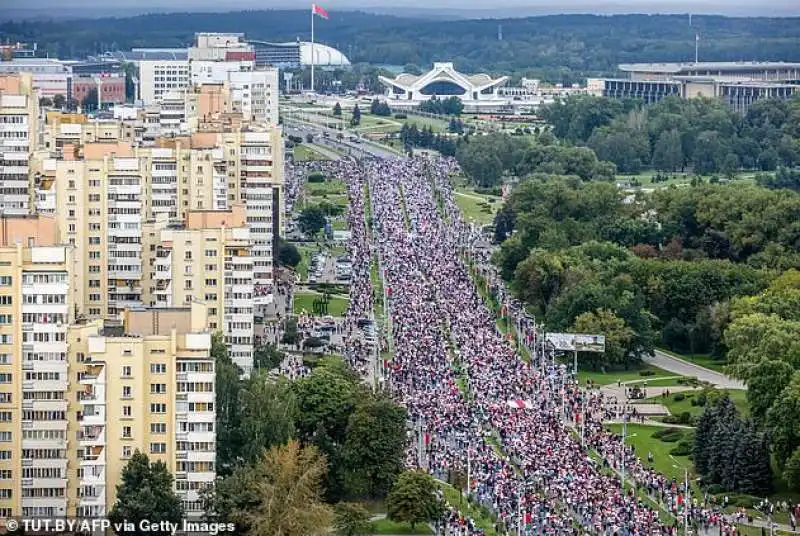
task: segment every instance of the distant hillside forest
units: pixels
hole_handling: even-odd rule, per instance
[[[700,35],[700,58],[707,61],[770,60],[800,61],[800,18],[731,18],[719,16],[695,16],[690,27],[688,15],[559,15],[500,20],[429,21],[353,12],[333,12],[329,21],[320,20],[317,26],[318,40],[339,48],[355,63],[427,66],[434,61],[454,61],[457,68],[464,71],[539,77],[552,82],[569,83],[579,82],[587,76],[614,74],[617,64],[627,62],[687,61],[694,59],[695,33]],[[277,41],[309,39],[309,14],[307,10],[249,12],[152,14],[126,18],[9,22],[0,24],[0,40],[37,42],[43,54],[66,59],[79,58],[105,50],[139,47],[176,47],[189,45],[196,31],[244,32],[249,38]],[[502,25],[503,40],[498,40],[498,25]]]

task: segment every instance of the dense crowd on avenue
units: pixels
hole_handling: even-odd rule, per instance
[[[372,316],[373,294],[369,268],[373,258],[380,258],[389,301],[395,355],[388,367],[388,386],[393,396],[408,409],[411,431],[406,464],[423,469],[442,480],[464,477],[471,497],[496,513],[499,529],[526,534],[666,535],[679,533],[678,520],[664,521],[655,507],[635,492],[637,488],[678,518],[688,514],[694,524],[714,534],[736,534],[716,509],[688,497],[681,483],[650,470],[618,437],[602,427],[606,405],[599,391],[583,390],[537,338],[534,323],[508,295],[500,281],[491,279],[485,266],[486,286],[492,285],[530,354],[530,362],[521,359],[514,345],[497,330],[494,316],[476,287],[471,270],[483,260],[469,254],[480,233],[463,222],[452,195],[450,177],[457,167],[453,160],[418,159],[341,161],[328,164],[328,171],[345,180],[349,187],[350,253],[353,260],[353,278],[345,326],[347,362],[363,373],[369,366],[369,349],[355,336],[358,320]],[[451,513],[446,524],[447,534],[481,534],[472,521]],[[622,470],[636,487],[623,489],[619,476]],[[591,458],[588,446],[599,456]]]

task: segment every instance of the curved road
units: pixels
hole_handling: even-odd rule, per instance
[[[657,350],[655,350],[655,356],[644,356],[642,360],[647,363],[678,375],[696,377],[701,381],[707,382],[720,388],[727,389],[747,389],[744,383],[719,372],[714,371]]]

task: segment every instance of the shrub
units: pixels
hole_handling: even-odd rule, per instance
[[[684,424],[688,425],[692,424],[693,420],[693,418],[690,412],[686,411],[681,413],[678,417],[679,424]]]
[[[324,182],[325,178],[325,176],[320,172],[314,172],[309,174],[308,178],[308,182],[313,183],[320,183]]]
[[[679,424],[678,420],[679,420],[677,416],[673,415],[668,415],[663,418],[662,421],[663,422],[667,424]]]
[[[639,374],[640,376],[645,377],[654,376],[655,374],[655,372],[651,370],[642,370],[644,371],[640,371]]]
[[[682,401],[687,397],[682,393],[675,393],[673,396],[673,400],[677,402]]]
[[[653,434],[652,437],[656,438],[663,442],[672,443],[678,442],[684,438],[684,434],[682,430],[671,428],[665,428],[658,431]]]
[[[702,407],[706,405],[707,399],[707,395],[706,391],[702,391],[702,392],[697,395],[697,396],[693,398],[691,402],[692,406],[700,406]]]
[[[401,113],[399,114],[395,114],[394,118],[397,119],[407,119],[407,114],[403,114]]]
[[[674,448],[670,450],[670,454],[674,456],[688,456],[692,451],[692,445],[689,441],[681,440]]]

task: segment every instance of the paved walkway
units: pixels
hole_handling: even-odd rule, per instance
[[[698,378],[698,380],[707,382],[720,388],[729,389],[745,389],[746,387],[743,382],[732,378],[726,375],[700,366],[690,362],[656,350],[654,356],[644,356],[643,361],[673,373],[685,376],[693,376]]]

